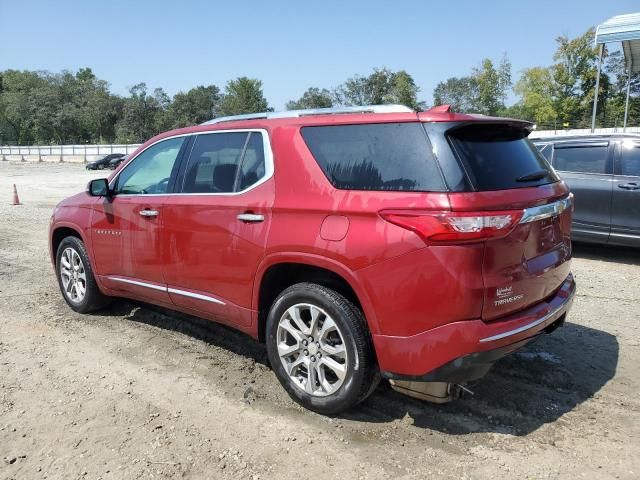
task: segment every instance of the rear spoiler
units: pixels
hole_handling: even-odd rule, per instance
[[[523,137],[527,137],[537,126],[531,122],[516,119],[497,117],[492,117],[481,115],[474,115],[474,121],[468,121],[456,122],[456,125],[452,126],[447,132],[454,132],[457,130],[470,127],[476,125],[481,126],[495,125],[496,127],[503,126],[508,126],[520,130],[524,133]]]
[[[432,107],[424,112],[419,112],[419,114],[441,114],[448,113],[452,116],[451,121],[458,123],[454,128],[466,126],[470,124],[485,123],[492,123],[502,125],[509,125],[515,128],[522,129],[528,135],[537,128],[534,123],[524,120],[505,117],[497,117],[476,113],[459,114],[451,111],[451,105],[446,104]]]

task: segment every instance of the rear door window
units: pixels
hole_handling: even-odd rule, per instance
[[[245,190],[263,179],[266,173],[264,146],[261,132],[245,132],[228,132],[196,135],[185,170],[182,193],[233,193]]]
[[[607,173],[607,164],[608,144],[599,144],[597,145],[566,146],[556,145],[555,150],[554,167],[559,171],[582,173],[601,174]]]
[[[477,123],[451,129],[447,133],[450,143],[466,174],[473,188],[479,191],[497,190],[530,187],[552,183],[558,181],[558,177],[540,152],[526,137],[529,132],[518,126]]]
[[[628,176],[640,176],[640,143],[637,143],[625,141],[622,145],[620,161],[620,174]]]
[[[432,152],[432,148],[422,124],[415,122],[409,123],[390,123],[302,127],[301,133],[311,153],[329,180],[336,188],[356,190],[423,191],[445,191],[445,186]]]

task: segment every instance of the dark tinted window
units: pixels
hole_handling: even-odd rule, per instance
[[[242,191],[254,184],[265,175],[265,163],[263,142],[261,133],[252,132],[246,147],[239,174],[236,191]]]
[[[623,142],[621,156],[621,175],[640,176],[640,143]]]
[[[560,171],[590,173],[595,173],[602,174],[606,173],[606,164],[608,147],[605,144],[600,146],[580,146],[570,147],[556,146],[555,150],[554,167]]]
[[[303,138],[318,163],[332,184],[337,188],[359,190],[432,191],[443,191],[444,186],[423,127],[420,123],[387,123],[383,124],[371,124],[305,127],[301,130]]]
[[[448,136],[456,154],[462,164],[472,186],[477,190],[483,191],[529,187],[556,182],[558,178],[544,158],[526,137],[527,132],[521,128],[506,125],[484,124],[474,124],[448,130]]]
[[[226,133],[205,134],[196,136],[195,142],[186,168],[183,189],[183,193],[228,193],[241,191],[255,183],[265,175],[265,164],[263,143],[261,134],[257,132],[230,132]]]

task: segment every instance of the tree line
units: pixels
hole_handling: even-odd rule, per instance
[[[201,123],[214,117],[272,110],[263,92],[260,79],[241,77],[228,81],[222,90],[217,85],[199,86],[170,97],[161,87],[150,91],[145,83],[134,84],[127,97],[111,94],[107,81],[97,78],[90,68],[83,68],[74,73],[66,71],[60,73],[10,70],[0,71],[0,144],[28,145],[35,144],[139,143],[162,131]],[[434,105],[451,104],[453,111],[523,118],[537,123],[540,128],[582,128],[590,126],[592,103],[597,74],[598,49],[593,44],[594,28],[576,38],[558,37],[552,65],[526,68],[514,84],[511,64],[506,54],[497,62],[485,57],[467,76],[449,78],[437,84],[433,92]],[[357,75],[332,88],[312,87],[285,105],[288,110],[296,109],[373,104],[403,104],[415,109],[425,109],[428,105],[419,99],[420,90],[409,72],[378,68],[367,75]],[[598,101],[598,126],[622,126],[627,77],[622,53],[605,51]],[[640,75],[633,75],[631,85],[631,98],[628,125],[640,125]],[[516,97],[515,103],[507,105],[512,91]]]

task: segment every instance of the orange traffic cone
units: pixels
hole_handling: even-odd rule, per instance
[[[13,205],[21,205],[18,194],[17,189],[15,184],[13,184]]]

